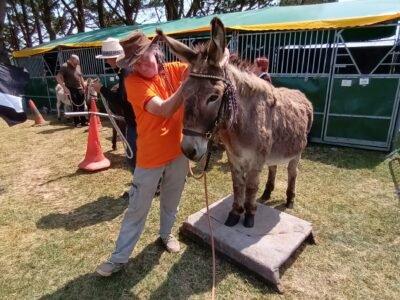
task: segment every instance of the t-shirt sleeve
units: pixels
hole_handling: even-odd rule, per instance
[[[127,98],[135,110],[137,109],[141,110],[145,110],[145,107],[148,101],[153,98],[156,94],[150,87],[147,83],[138,79],[126,77],[125,82],[125,86]]]

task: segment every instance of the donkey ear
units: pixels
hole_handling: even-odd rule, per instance
[[[158,35],[156,40],[161,40],[165,42],[169,47],[172,52],[182,61],[187,63],[192,64],[195,62],[197,55],[193,50],[181,42],[174,39],[165,35],[164,34],[161,29],[157,29],[156,31]]]
[[[211,22],[211,40],[209,45],[208,58],[209,63],[216,66],[220,66],[220,62],[221,62],[223,58],[226,45],[225,35],[225,31],[224,26],[222,22],[219,18],[215,17],[214,17]]]

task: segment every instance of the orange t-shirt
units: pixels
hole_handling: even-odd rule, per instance
[[[164,75],[157,75],[151,79],[147,79],[134,72],[125,78],[125,84],[127,97],[133,108],[135,113],[137,126],[137,150],[136,165],[142,168],[155,168],[160,167],[175,159],[181,155],[180,145],[182,137],[183,117],[183,108],[182,106],[169,118],[160,117],[146,111],[145,107],[148,101],[155,96],[157,96],[164,101],[169,97],[177,90],[181,83],[184,72],[187,66],[183,63],[175,62],[164,64],[165,71],[173,88],[172,92]]]

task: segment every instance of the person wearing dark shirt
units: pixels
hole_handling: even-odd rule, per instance
[[[116,58],[124,53],[118,39],[112,38],[108,38],[107,40],[103,41],[101,54],[95,57],[99,59],[105,59],[106,63],[110,65],[118,75],[119,80],[118,89],[110,89],[102,85],[101,81],[96,81],[91,85],[99,94],[99,91],[111,105],[113,107],[123,111],[126,124],[126,129],[125,136],[132,151],[132,153],[127,152],[133,156],[127,160],[132,171],[136,166],[136,141],[137,137],[136,126],[136,120],[134,112],[131,105],[127,100],[125,89],[125,78],[131,71],[127,69],[119,69],[116,64]]]
[[[70,99],[72,103],[72,107],[74,112],[84,111],[84,89],[85,85],[79,63],[79,57],[73,53],[66,63],[62,64],[60,70],[56,76],[56,81],[63,87],[65,95],[70,95]],[[74,121],[75,127],[88,126],[87,119],[83,116],[79,117],[74,117]]]

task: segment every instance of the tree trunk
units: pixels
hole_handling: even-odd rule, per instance
[[[6,1],[0,1],[0,62],[4,63],[5,64],[10,64],[10,62],[6,50],[5,52],[4,35],[4,28],[6,12]]]
[[[172,20],[176,20],[180,18],[180,17],[178,13],[178,9],[179,3],[176,2],[178,1],[170,0],[163,0],[164,4],[166,8],[166,17],[168,21]]]
[[[97,9],[98,15],[99,27],[101,28],[105,28],[106,26],[104,16],[104,0],[97,0]]]
[[[20,25],[24,38],[27,47],[32,47],[32,38],[29,23],[26,8],[25,4],[25,0],[20,0],[20,2],[22,13],[22,20],[19,20]],[[14,8],[17,20],[21,16],[18,12],[15,6]]]
[[[52,23],[53,19],[53,4],[51,4],[50,5],[49,0],[43,0],[42,2],[42,6],[43,12],[41,15],[42,20],[49,36],[50,41],[51,40],[55,40],[56,38],[56,33],[54,27]]]
[[[21,48],[20,44],[20,40],[18,37],[16,29],[16,26],[13,26],[12,19],[12,18],[7,12],[7,17],[9,26],[8,26],[10,34],[8,41],[8,43],[10,47],[13,51],[19,51]]]
[[[43,38],[40,24],[38,11],[36,5],[33,0],[30,0],[30,3],[34,20],[35,25],[38,36],[39,43],[42,44],[43,42]]]
[[[128,25],[132,25],[134,24],[133,19],[133,5],[132,7],[130,3],[132,1],[127,0],[123,0],[123,8],[125,15],[125,24]]]
[[[85,16],[84,9],[83,0],[76,0],[78,20],[77,26],[78,32],[85,32]]]

